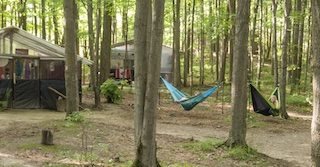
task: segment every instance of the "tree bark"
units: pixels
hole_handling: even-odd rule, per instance
[[[20,0],[20,4],[18,5],[20,5],[19,14],[19,27],[25,30],[27,30],[27,13],[26,6],[27,0]]]
[[[284,23],[284,32],[282,44],[282,50],[283,48],[282,55],[281,73],[280,88],[280,113],[282,118],[288,119],[290,117],[289,116],[286,111],[286,82],[287,70],[287,66],[288,48],[288,44],[290,40],[291,26],[291,22],[290,18],[291,12],[291,0],[285,0],[285,14],[284,18],[285,22]]]
[[[230,31],[230,53],[229,70],[229,81],[233,80],[232,79],[233,65],[234,49],[234,45],[235,29],[235,22],[236,4],[235,0],[229,0],[230,17],[231,25],[232,25]]]
[[[312,166],[316,167],[320,167],[320,0],[312,0],[311,2],[312,14],[312,44],[313,58],[312,62],[313,72],[313,113],[311,127],[311,148]]]
[[[188,0],[185,0],[185,14],[184,12],[185,16],[185,42],[184,65],[184,71],[183,84],[185,87],[187,86],[189,70],[189,65],[190,41],[190,27],[189,22],[190,24],[188,17],[189,7],[187,1]]]
[[[94,68],[94,72],[95,84],[93,88],[94,88],[95,102],[95,107],[98,108],[100,107],[100,82],[98,74],[99,72],[99,61],[100,55],[99,57],[100,46],[99,48],[100,43],[101,25],[101,7],[100,9],[101,4],[101,0],[98,0],[97,3],[98,8],[97,6],[96,22],[96,26],[95,51],[96,52],[93,61],[94,59],[94,65],[93,63]]]
[[[249,26],[250,4],[250,0],[239,0],[238,2],[236,18],[236,30],[235,37],[234,56],[232,82],[231,97],[232,125],[227,142],[228,145],[233,146],[246,146],[246,124],[247,102],[247,77],[248,55],[248,42]]]
[[[202,22],[201,20],[200,40],[200,65],[199,63],[200,70],[199,68],[200,72],[200,76],[199,83],[200,85],[204,85],[204,78],[205,80],[204,71],[205,62],[204,64],[205,55],[204,57],[205,53],[204,54],[205,50],[205,40],[206,42],[205,36],[204,17],[204,2],[205,1],[201,0],[200,5],[201,3],[201,11],[200,13]]]
[[[59,35],[59,31],[58,27],[59,28],[57,12],[56,6],[56,4],[57,6],[56,1],[52,1],[53,5],[52,3],[52,18],[54,29],[54,43],[57,45],[59,45],[59,39],[60,41]]]
[[[103,32],[103,37],[102,41],[101,46],[105,46],[101,48],[101,55],[100,74],[100,78],[101,84],[109,78],[111,62],[111,34],[112,18],[111,14],[113,6],[113,2],[104,1],[104,13]]]
[[[154,13],[153,15],[152,24],[150,22],[151,14],[151,3],[147,0],[136,0],[135,31],[135,39],[134,43],[135,47],[135,69],[136,73],[135,78],[136,83],[135,106],[135,131],[136,153],[136,158],[133,166],[138,167],[153,167],[160,166],[156,157],[156,141],[155,143],[156,129],[155,112],[157,108],[159,81],[160,68],[163,32],[164,5],[164,1],[154,1],[153,8]],[[152,26],[152,31],[150,31],[151,27]]]
[[[64,0],[64,14],[66,22],[65,31],[65,38],[66,42],[65,47],[66,63],[65,67],[66,87],[66,114],[67,116],[76,111],[78,111],[79,101],[78,87],[77,70],[76,44],[75,20],[74,13],[75,8],[74,4],[74,0]]]
[[[278,64],[277,47],[277,18],[276,14],[277,10],[277,5],[276,0],[272,0],[272,11],[273,15],[272,24],[272,53],[273,65],[274,85],[276,88],[279,84],[278,75]]]
[[[191,25],[191,39],[190,43],[191,41],[190,52],[190,93],[193,94],[193,79],[194,75],[193,70],[193,64],[194,54],[193,50],[194,46],[194,22],[195,6],[195,0],[193,0],[192,3],[192,8]]]
[[[174,83],[177,88],[180,88],[181,86],[181,76],[180,67],[181,69],[180,62],[180,0],[174,0],[172,1],[176,2],[174,6],[175,7],[174,14],[174,35],[174,49],[173,47],[174,61],[175,65],[174,66]]]
[[[46,13],[45,15],[46,11],[46,0],[41,0],[41,27],[42,35],[42,39],[46,39]]]

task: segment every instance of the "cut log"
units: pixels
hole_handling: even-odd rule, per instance
[[[52,131],[48,130],[42,130],[42,137],[41,144],[46,145],[53,145],[53,135]]]

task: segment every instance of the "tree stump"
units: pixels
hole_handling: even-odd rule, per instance
[[[56,104],[57,108],[57,111],[64,112],[66,111],[66,100],[63,98],[59,97]]]
[[[53,135],[52,131],[48,130],[42,130],[42,137],[41,144],[46,145],[53,145]]]

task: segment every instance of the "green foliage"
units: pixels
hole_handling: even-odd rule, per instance
[[[113,103],[115,103],[121,100],[122,97],[121,92],[116,81],[112,79],[109,79],[107,80],[102,84],[100,88],[102,95],[104,95],[108,102]]]
[[[67,116],[66,119],[67,122],[77,123],[81,123],[85,121],[85,119],[84,115],[79,112],[73,112],[73,113]]]
[[[208,152],[212,151],[223,144],[223,141],[222,141],[214,138],[210,138],[212,139],[208,139],[203,141],[197,141],[184,144],[184,147],[188,149],[192,150],[196,152]]]
[[[239,146],[237,147],[231,148],[228,152],[228,156],[234,159],[239,160],[251,160],[257,157],[258,155],[257,151],[249,147]]]
[[[296,106],[301,107],[306,107],[310,106],[309,101],[310,101],[309,98],[306,97],[301,95],[295,94],[293,95],[289,95],[287,99],[287,104]]]

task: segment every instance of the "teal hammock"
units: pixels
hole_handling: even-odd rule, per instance
[[[192,109],[198,104],[202,102],[207,98],[217,91],[221,84],[221,83],[215,86],[211,87],[211,88],[196,95],[191,97],[187,95],[181,91],[176,88],[166,80],[165,79],[161,77],[161,79],[164,84],[170,93],[174,101],[175,102],[179,103],[184,109],[184,110],[188,111]]]

